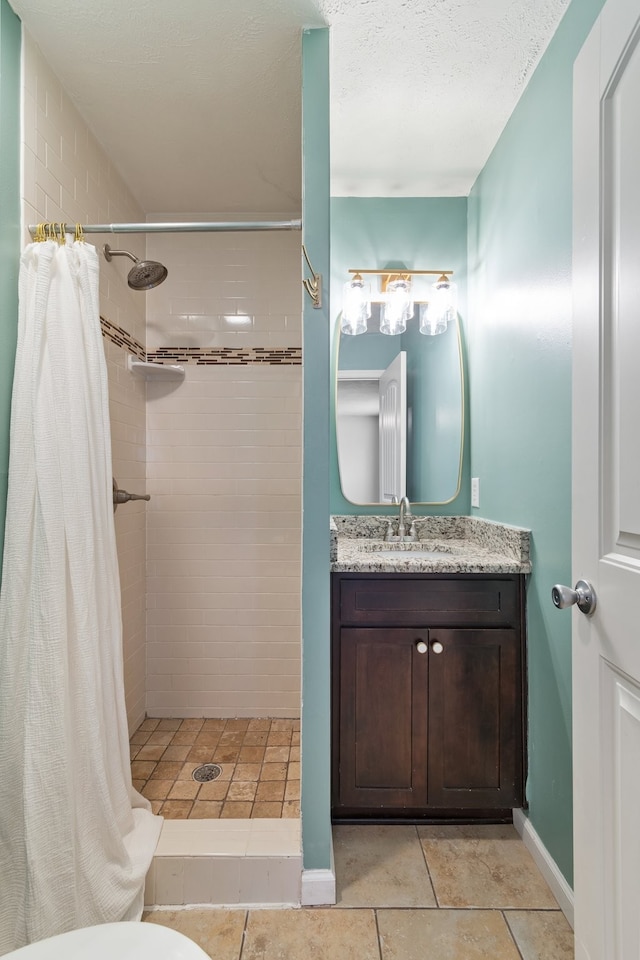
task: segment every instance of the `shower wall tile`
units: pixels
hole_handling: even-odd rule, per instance
[[[300,233],[295,231],[264,233],[156,234],[147,239],[148,256],[166,263],[169,271],[167,281],[153,291],[149,301],[149,351],[165,346],[232,347],[261,346],[301,346],[301,324],[302,302]],[[194,220],[194,214],[170,217],[159,214],[154,219],[173,219]],[[277,214],[261,214],[259,219],[279,219]],[[229,219],[212,214],[203,219]]]
[[[169,392],[162,384],[147,384],[147,489],[152,495],[148,513],[147,567],[148,603],[147,640],[147,712],[153,716],[299,716],[300,703],[301,368],[297,366],[200,367],[187,364],[185,381]]]
[[[31,37],[24,30],[23,151],[23,243],[31,242],[26,225],[43,221],[57,221],[90,223],[144,220],[144,216],[115,169],[76,110]],[[122,595],[123,641],[125,691],[130,732],[135,729],[144,716],[146,691],[145,670],[146,617],[145,586],[146,533],[144,504],[134,502],[118,509],[115,519]],[[113,469],[120,486],[144,493],[146,471],[145,458],[146,428],[145,383],[134,380],[126,369],[126,352],[108,339],[103,339],[109,379]],[[100,312],[107,321],[127,331],[135,339],[145,344],[145,298],[127,288],[126,271],[119,261],[109,264],[100,256]],[[105,241],[116,247],[124,245],[139,256],[145,256],[145,236],[127,237],[124,244],[111,234],[87,236],[100,252]]]

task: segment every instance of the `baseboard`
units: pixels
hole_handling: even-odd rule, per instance
[[[333,905],[336,901],[336,884],[335,873],[329,869],[311,869],[302,871],[301,886],[301,905],[307,906]]]
[[[561,872],[526,815],[521,809],[513,809],[513,824],[550,888],[567,920],[573,929],[574,923],[574,893]]]

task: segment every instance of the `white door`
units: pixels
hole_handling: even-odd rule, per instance
[[[640,0],[609,0],[576,61],[574,76],[574,295],[573,576],[592,582],[599,601],[591,618],[573,609],[573,695],[576,960],[637,960],[640,956],[640,45]]]
[[[407,419],[406,358],[406,351],[401,351],[388,366],[379,378],[379,465],[380,501],[384,503],[398,503],[402,497],[406,495],[406,453]]]

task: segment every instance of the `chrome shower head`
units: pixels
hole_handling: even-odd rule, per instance
[[[130,252],[123,250],[114,250],[106,243],[103,250],[106,259],[109,263],[113,256],[123,255],[128,257],[135,263],[128,275],[128,285],[135,290],[146,290],[151,289],[164,281],[168,274],[167,268],[162,264],[156,261],[147,260],[141,261]]]

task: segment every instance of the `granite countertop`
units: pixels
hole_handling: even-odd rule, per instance
[[[401,543],[384,541],[390,516],[333,516],[331,524],[331,572],[481,573],[527,573],[531,572],[530,551],[530,530],[468,516],[452,517],[413,517],[418,540]]]

